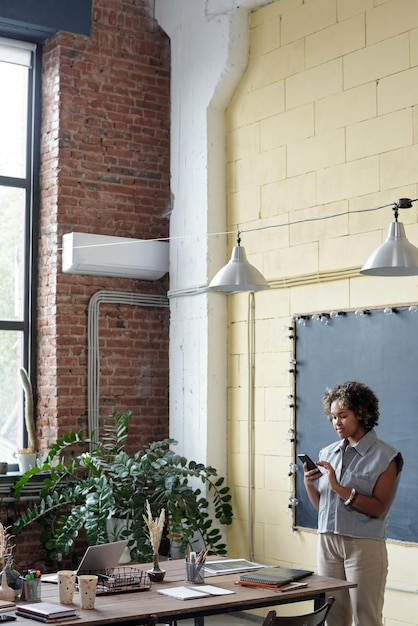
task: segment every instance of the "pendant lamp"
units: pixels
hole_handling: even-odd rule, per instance
[[[269,288],[267,281],[259,271],[248,262],[244,248],[240,244],[240,233],[237,234],[237,245],[233,248],[230,261],[222,268],[217,273],[209,284],[208,289],[226,293],[231,293],[263,290]]]
[[[375,250],[366,261],[359,272],[364,275],[385,276],[409,276],[418,275],[418,249],[407,240],[403,223],[398,222],[398,208],[412,208],[412,201],[407,198],[401,198],[393,207],[395,219],[389,226],[388,236],[384,243]]]
[[[397,202],[370,209],[362,209],[354,212],[373,211],[391,206],[394,212],[395,221],[390,224],[387,238],[384,243],[371,254],[360,270],[360,274],[375,276],[411,276],[418,275],[418,249],[407,240],[403,223],[398,221],[399,209],[407,209],[412,207],[412,203],[417,201],[418,199],[401,198]],[[208,290],[230,293],[265,290],[269,288],[267,281],[259,271],[248,262],[244,249],[240,244],[240,233],[286,226],[300,223],[332,218],[347,214],[345,213],[330,215],[303,220],[254,228],[243,231],[238,231],[237,238],[237,244],[233,249],[230,261],[217,273],[208,286]]]

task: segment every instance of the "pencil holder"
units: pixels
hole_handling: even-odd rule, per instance
[[[186,581],[196,584],[200,584],[204,583],[204,563],[196,564],[198,563],[190,563],[186,562]]]
[[[34,602],[41,601],[41,589],[40,578],[33,578],[31,579],[23,579],[21,589],[20,600],[25,601]]]

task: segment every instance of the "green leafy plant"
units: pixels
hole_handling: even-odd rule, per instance
[[[118,538],[127,538],[132,560],[146,562],[152,560],[152,551],[143,517],[148,499],[153,515],[158,515],[163,507],[166,512],[166,536],[177,544],[182,551],[195,542],[202,544],[211,554],[226,555],[226,548],[220,529],[213,524],[231,525],[233,515],[229,488],[214,468],[185,458],[171,450],[178,443],[170,438],[152,443],[143,453],[128,454],[125,450],[131,411],[122,413],[116,412],[108,418],[103,441],[93,445],[79,433],[66,434],[52,446],[44,462],[26,472],[15,485],[14,495],[18,500],[23,487],[35,474],[46,473],[40,495],[40,501],[28,506],[13,526],[13,532],[16,536],[29,525],[39,521],[43,529],[41,539],[46,565],[56,565],[58,553],[66,555],[73,549],[75,539],[83,532],[89,545],[108,542],[108,521],[111,517],[126,520],[126,527],[120,531]],[[75,447],[77,454],[69,454]],[[202,491],[203,484],[206,496]]]

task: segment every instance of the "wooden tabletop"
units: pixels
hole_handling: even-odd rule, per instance
[[[234,591],[234,593],[222,596],[210,596],[196,599],[178,600],[158,593],[158,589],[174,587],[181,585],[190,586],[184,580],[185,564],[183,560],[162,562],[161,566],[167,572],[163,583],[153,583],[150,590],[136,592],[105,595],[97,595],[94,610],[84,610],[80,608],[80,600],[78,590],[74,595],[74,604],[80,619],[76,620],[65,620],[64,624],[68,625],[72,624],[98,626],[114,623],[130,625],[135,624],[147,624],[154,621],[175,620],[194,618],[196,623],[201,623],[198,619],[205,616],[252,609],[308,600],[322,600],[325,593],[355,587],[355,584],[314,574],[303,580],[309,585],[300,589],[282,592],[278,589],[271,589],[259,587],[245,587],[236,583],[239,574],[206,575],[205,583]],[[41,583],[42,600],[59,603],[58,586],[50,583]],[[26,626],[33,626],[34,622],[18,616],[16,626],[20,622]],[[146,565],[137,565],[144,571],[150,567]]]

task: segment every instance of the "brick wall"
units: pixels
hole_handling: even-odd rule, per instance
[[[43,113],[41,151],[41,183],[38,323],[37,423],[40,447],[44,449],[60,435],[71,430],[87,429],[87,308],[91,296],[101,289],[162,294],[167,290],[167,277],[156,282],[65,274],[61,272],[61,237],[63,233],[77,231],[137,238],[160,238],[168,235],[169,181],[169,69],[170,65],[169,42],[152,17],[152,0],[94,0],[92,31],[89,37],[60,32],[45,42],[43,61]],[[134,412],[129,447],[140,450],[151,441],[168,435],[168,310],[109,304],[101,310],[100,329],[103,375],[101,382],[101,415],[128,408]],[[40,554],[35,531],[19,537],[16,553],[17,563],[39,562]]]

